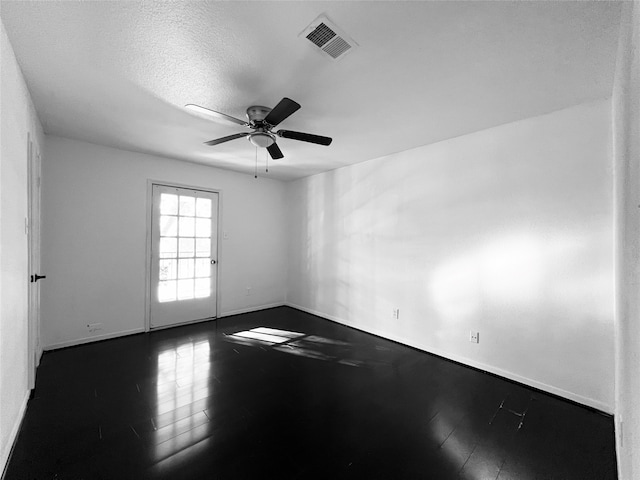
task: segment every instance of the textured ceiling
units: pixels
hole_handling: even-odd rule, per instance
[[[184,104],[195,103],[242,119],[248,105],[274,106],[285,95],[303,106],[279,127],[334,137],[333,145],[325,147],[279,138],[285,158],[271,164],[269,176],[284,179],[301,177],[611,95],[620,10],[617,2],[97,2],[0,2],[0,15],[28,84],[46,133],[120,148],[159,155],[250,173],[254,170],[255,148],[243,138],[214,147],[202,145],[207,140],[242,131],[243,127],[202,119],[184,110]],[[325,14],[359,44],[359,48],[337,62],[329,59],[299,35],[319,14]],[[259,158],[262,163],[267,152],[260,149]]]

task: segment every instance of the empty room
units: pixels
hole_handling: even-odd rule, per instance
[[[303,479],[638,480],[640,472],[640,4],[635,1],[281,1],[0,1],[0,465],[3,480],[158,479]]]

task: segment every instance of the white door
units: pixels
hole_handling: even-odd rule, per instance
[[[40,280],[45,277],[41,275],[40,255],[40,221],[41,199],[41,163],[39,153],[35,151],[33,143],[29,137],[28,144],[28,247],[29,254],[28,259],[28,266],[30,277],[28,292],[29,299],[28,308],[28,376],[29,388],[34,388],[36,370],[41,351],[40,342]]]
[[[216,317],[217,243],[218,193],[159,185],[152,185],[152,212],[150,300],[150,328],[158,328]]]

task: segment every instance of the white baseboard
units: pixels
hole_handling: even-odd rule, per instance
[[[45,351],[80,345],[98,341],[116,338],[133,334],[146,332],[143,326],[138,328],[124,331],[122,331],[70,340],[44,346]],[[219,314],[217,318],[219,318],[266,309],[285,305],[283,301],[275,303],[250,307],[222,313]],[[205,320],[196,320],[198,321],[184,323],[184,325],[211,320],[207,319]],[[170,325],[165,328],[177,327],[181,325]],[[154,330],[158,330],[161,328],[155,328]]]
[[[133,334],[141,333],[145,332],[145,328],[141,327],[135,329],[99,335],[66,341],[54,344],[51,344],[44,347],[44,350],[51,350],[84,344],[93,342],[125,336]]]
[[[367,330],[352,325],[343,319],[304,307],[287,301],[285,305],[356,329],[361,331],[379,336],[444,358],[488,372],[499,376],[558,396],[603,412],[609,414],[614,414],[614,406],[604,402],[577,394],[552,385],[547,384],[491,365],[484,364],[468,358],[432,348],[426,348],[407,339],[391,335],[387,333],[375,329]]]
[[[0,462],[0,472],[4,479],[4,474],[12,449],[17,438],[22,421],[25,414],[30,394],[30,390],[27,390],[21,404],[16,418],[5,447],[1,453]]]
[[[250,307],[225,312],[218,315],[218,318],[221,318],[230,316],[262,310],[286,305],[285,302],[277,302],[275,303]]]

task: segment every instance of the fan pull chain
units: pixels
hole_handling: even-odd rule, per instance
[[[256,145],[255,152],[255,169],[254,178],[258,179],[257,175],[258,167],[258,161],[257,157],[258,153],[258,148]]]
[[[265,150],[266,156],[265,154],[266,160],[266,173],[270,172],[269,171],[269,157],[270,155],[268,154],[266,148]]]

